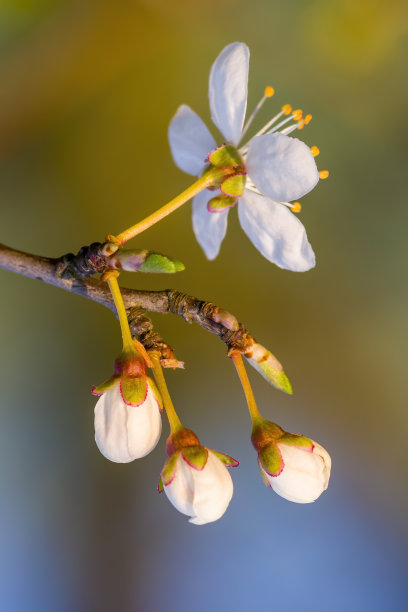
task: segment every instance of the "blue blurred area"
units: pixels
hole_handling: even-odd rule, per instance
[[[155,489],[165,456],[164,437],[152,455],[128,465],[115,465],[102,458],[94,444],[92,386],[108,377],[121,344],[116,320],[105,308],[37,282],[1,270],[0,366],[1,404],[0,451],[1,506],[0,609],[7,612],[140,611],[273,610],[403,612],[406,608],[407,489],[406,314],[407,210],[405,188],[407,83],[403,80],[407,51],[407,4],[398,0],[344,0],[300,2],[208,0],[206,5],[179,0],[99,1],[0,1],[0,241],[23,250],[54,257],[77,249],[140,220],[186,187],[190,179],[173,166],[167,142],[167,124],[180,103],[188,103],[209,123],[207,80],[210,66],[223,46],[235,40],[245,40],[251,49],[249,109],[253,108],[268,83],[277,91],[253,126],[255,131],[285,102],[312,112],[313,120],[300,137],[321,150],[317,166],[331,170],[330,178],[302,200],[301,218],[318,257],[316,270],[296,275],[273,267],[251,246],[231,210],[228,233],[217,261],[207,262],[192,234],[189,204],[135,240],[133,246],[159,250],[183,261],[188,269],[174,277],[122,276],[124,285],[146,289],[177,288],[229,309],[282,361],[295,389],[294,397],[284,396],[250,372],[261,411],[289,431],[302,432],[323,444],[332,455],[333,467],[330,487],[315,504],[299,506],[281,499],[263,485],[249,439],[249,419],[236,375],[219,340],[173,317],[153,316],[155,325],[186,365],[186,370],[167,373],[170,390],[183,423],[195,430],[204,444],[237,457],[242,464],[233,470],[235,493],[227,513],[219,522],[203,527],[192,526]]]

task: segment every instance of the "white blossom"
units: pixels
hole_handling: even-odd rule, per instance
[[[295,114],[275,124],[286,113],[282,110],[264,129],[262,134],[256,136],[238,149],[247,171],[245,190],[238,198],[238,215],[242,228],[263,256],[280,267],[295,271],[306,271],[315,265],[315,257],[302,224],[290,209],[295,207],[290,204],[312,190],[319,180],[319,174],[310,148],[300,140],[287,136],[291,131],[306,124],[304,120],[278,131],[290,119],[298,120]],[[249,59],[249,50],[245,44],[236,42],[225,47],[215,61],[211,69],[209,83],[209,98],[212,120],[224,136],[226,142],[238,148],[242,136],[246,129],[244,122],[246,112]],[[217,144],[205,125],[196,113],[186,105],[181,105],[169,125],[169,141],[174,160],[180,169],[189,174],[200,176],[205,168],[208,154],[216,148]],[[207,206],[210,200],[221,193],[220,189],[212,191],[206,189],[194,197],[193,204],[193,226],[196,237],[209,260],[217,256],[227,228],[228,209],[210,212]],[[251,115],[247,125],[253,120]]]

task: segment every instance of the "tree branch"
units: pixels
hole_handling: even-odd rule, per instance
[[[160,347],[162,359],[171,361],[174,357],[171,349],[152,328],[152,324],[142,311],[177,314],[189,323],[193,322],[217,336],[227,345],[229,353],[237,351],[248,353],[255,340],[252,337],[233,315],[219,308],[213,303],[201,300],[178,291],[170,289],[159,291],[141,291],[121,287],[122,293],[132,332],[139,337],[148,350],[154,348]],[[115,313],[115,307],[106,283],[94,278],[71,279],[63,278],[66,267],[66,257],[55,259],[29,254],[8,247],[0,243],[0,268],[23,275],[80,295],[105,306]],[[174,367],[175,363],[167,365]]]

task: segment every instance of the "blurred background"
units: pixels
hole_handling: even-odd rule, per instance
[[[283,3],[272,0],[208,0],[204,3],[175,0],[0,0],[0,241],[19,249],[51,257],[70,252],[140,220],[189,185],[191,179],[173,165],[167,141],[167,124],[181,102],[191,105],[210,125],[207,93],[208,75],[212,62],[225,45],[236,40],[248,43],[251,53],[248,109],[253,109],[267,84],[277,91],[261,113],[253,130],[262,125],[286,102],[313,114],[313,122],[299,136],[320,148],[319,169],[330,169],[330,178],[302,200],[302,219],[317,256],[317,268],[303,275],[280,270],[261,257],[238,226],[235,209],[230,214],[229,229],[218,260],[208,263],[193,236],[189,204],[132,242],[132,246],[159,250],[183,261],[188,269],[176,276],[121,276],[123,286],[146,289],[175,288],[214,302],[234,313],[262,343],[278,355],[295,388],[292,398],[273,389],[253,371],[249,372],[262,413],[288,430],[307,434],[328,448],[334,462],[330,487],[314,505],[296,505],[280,498],[263,485],[249,439],[250,425],[243,394],[223,344],[215,337],[172,316],[154,315],[157,328],[186,364],[185,371],[167,372],[169,387],[183,423],[197,432],[203,443],[238,458],[242,464],[233,471],[235,495],[223,519],[201,528],[189,524],[155,488],[165,456],[166,420],[161,441],[152,455],[128,465],[116,465],[103,458],[94,444],[92,386],[107,378],[121,346],[118,324],[108,309],[44,284],[2,271],[0,337],[1,426],[0,431],[1,514],[0,607],[6,611],[186,611],[228,610],[381,611],[406,611],[407,486],[406,317],[407,210],[405,193],[408,89],[403,77],[407,54],[408,5],[401,0],[294,0]]]

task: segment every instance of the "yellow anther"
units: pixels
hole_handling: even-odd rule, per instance
[[[273,96],[275,92],[274,93],[274,88],[270,86],[268,86],[265,88],[264,95],[269,98]]]
[[[315,157],[319,155],[320,151],[318,147],[316,146],[312,146],[310,149],[312,153],[313,156]]]
[[[319,171],[319,175],[320,179],[326,179],[329,175],[329,171],[327,170],[321,170],[323,171]]]
[[[305,124],[303,119],[302,121],[300,121],[297,125],[297,129],[303,129]]]
[[[296,109],[298,110],[294,110],[292,114],[293,118],[297,121],[301,120],[303,115],[303,111],[300,109]]]
[[[300,213],[302,208],[302,207],[300,202],[297,201],[292,203],[291,209],[293,213]]]
[[[283,111],[285,115],[289,115],[291,113],[292,109],[291,105],[287,104],[283,106],[281,110]]]
[[[310,124],[311,118],[312,120],[312,115],[310,113],[305,116],[304,121],[304,122],[306,126],[309,122]]]

